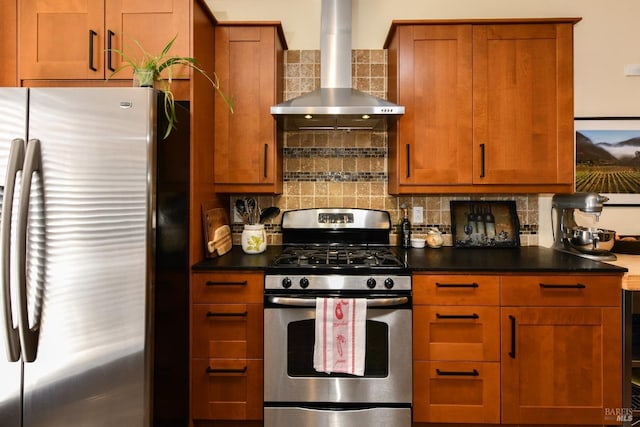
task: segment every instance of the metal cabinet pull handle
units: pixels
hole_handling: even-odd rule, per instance
[[[411,175],[410,170],[411,172],[411,168],[410,149],[410,144],[406,144],[406,148],[407,166],[407,171],[406,176],[408,179]]]
[[[267,300],[271,303],[287,306],[308,307],[316,307],[316,298],[304,298],[284,297],[270,296]],[[367,307],[387,307],[406,304],[409,300],[408,297],[398,297],[394,298],[377,298],[367,299]]]
[[[13,326],[15,324],[12,316],[10,275],[11,255],[10,245],[11,241],[11,222],[16,176],[23,167],[25,152],[24,143],[24,139],[15,139],[11,142],[5,179],[2,212],[0,218],[0,242],[4,256],[2,258],[2,274],[0,278],[0,296],[3,300],[4,313],[2,313],[3,321],[0,318],[0,323],[4,323],[6,341],[7,355],[8,362],[17,362],[20,357],[20,341],[18,328]]]
[[[208,281],[204,284],[207,286],[246,286],[248,282],[246,280],[244,281]]]
[[[216,369],[209,367],[207,367],[206,372],[207,374],[224,373],[246,373],[247,369],[247,368],[246,364],[243,368],[239,368],[235,369],[234,368]]]
[[[436,313],[436,317],[439,319],[478,319],[479,315],[475,313],[474,313],[470,315],[446,315],[438,313]]]
[[[247,317],[248,313],[247,311],[233,313],[235,312],[214,312],[208,311],[206,314],[207,317]]]
[[[89,30],[89,68],[93,71],[97,71],[97,68],[95,67],[94,60],[94,38],[99,34],[93,30]]]
[[[510,315],[509,316],[511,328],[511,349],[509,353],[508,353],[511,358],[515,359],[516,355],[516,319],[514,316]]]
[[[264,144],[264,168],[263,177],[266,178],[268,177],[268,163],[267,159],[268,155],[268,144]]]
[[[480,176],[481,178],[485,177],[485,144],[480,144],[481,163],[481,167]]]
[[[580,283],[574,284],[551,284],[539,283],[540,288],[551,289],[582,289],[586,288],[586,285]]]
[[[471,371],[443,371],[439,369],[436,369],[436,371],[437,375],[442,376],[479,376],[479,372],[476,368]]]
[[[108,68],[111,72],[115,71],[115,66],[114,68],[112,60],[113,48],[113,38],[116,34],[112,30],[108,30],[107,49],[108,54],[107,59]]]
[[[464,284],[446,283],[442,283],[436,282],[436,287],[449,288],[478,288],[480,284],[474,283]]]

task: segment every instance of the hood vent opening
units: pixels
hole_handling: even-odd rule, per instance
[[[321,43],[320,50],[321,88],[271,107],[271,114],[277,118],[279,126],[285,131],[298,130],[387,130],[387,120],[395,120],[404,113],[404,107],[352,88],[352,45],[351,41],[352,13],[351,0],[322,0],[321,23]]]

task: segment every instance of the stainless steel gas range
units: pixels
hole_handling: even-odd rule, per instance
[[[264,427],[299,426],[360,426],[409,427],[411,423],[412,375],[411,276],[404,263],[389,246],[390,216],[385,210],[341,209],[305,209],[284,212],[282,221],[283,251],[268,269],[265,280]],[[362,375],[319,371],[314,368],[314,356],[316,317],[316,304],[320,298],[353,299],[366,299],[366,329],[364,370]]]

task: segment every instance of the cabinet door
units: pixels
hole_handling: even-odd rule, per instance
[[[215,59],[215,69],[223,87],[234,100],[234,113],[230,112],[220,97],[216,97],[215,116],[214,178],[217,192],[244,191],[278,193],[282,191],[282,167],[278,159],[278,140],[276,130],[276,123],[270,113],[270,106],[276,104],[278,99],[277,93],[279,76],[278,69],[282,51],[276,30],[273,26],[223,26],[216,26]]]
[[[474,175],[473,180],[475,184],[563,184],[572,185],[574,176],[573,111],[573,82],[572,23],[554,24],[479,25],[473,28],[473,71]]]
[[[502,308],[502,422],[506,424],[615,424],[615,416],[612,420],[606,413],[621,407],[621,309],[592,307],[584,308]]]
[[[470,25],[416,25],[398,27],[398,103],[405,106],[407,112],[398,122],[397,137],[390,143],[394,146],[389,165],[391,186],[470,184],[472,179],[472,153],[471,149],[472,127],[472,57]]]
[[[88,0],[80,2],[69,0],[50,1],[44,0],[20,0],[19,5],[19,79],[104,79],[104,0]]]
[[[106,0],[105,33],[104,49],[108,48],[110,37],[112,48],[122,50],[132,56],[137,57],[142,57],[142,53],[136,42],[152,55],[160,54],[166,45],[177,35],[176,39],[169,51],[169,55],[190,56],[190,31],[189,20],[190,0]],[[120,65],[120,57],[116,53],[109,56],[107,52],[106,78]],[[175,67],[171,78],[189,78],[189,70],[183,68]],[[132,79],[132,73],[128,68],[112,78],[121,79]],[[164,77],[169,77],[165,72]]]

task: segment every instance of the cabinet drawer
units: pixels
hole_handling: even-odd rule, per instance
[[[222,272],[210,273],[197,273],[193,274],[192,292],[192,302],[197,303],[232,303],[236,302],[259,303],[263,302],[264,276],[262,272],[248,273]]]
[[[192,359],[192,393],[191,397],[192,413],[194,419],[237,420],[257,420],[262,419],[263,400],[262,396],[263,384],[263,360],[226,360]]]
[[[414,362],[414,422],[478,423],[498,423],[500,419],[500,362]]]
[[[414,321],[414,358],[424,360],[439,360],[460,361],[464,360],[487,361],[498,361],[500,352],[500,328],[499,321],[500,313],[498,307],[476,306],[415,306],[413,311]]]
[[[262,304],[193,304],[192,309],[192,356],[202,358],[234,358],[238,359],[253,358],[262,358],[263,352],[263,315]]]
[[[498,305],[500,296],[500,276],[466,275],[413,275],[413,286],[414,304],[455,305]]]
[[[534,276],[502,276],[502,306],[621,306],[621,276],[567,275],[536,275]]]

